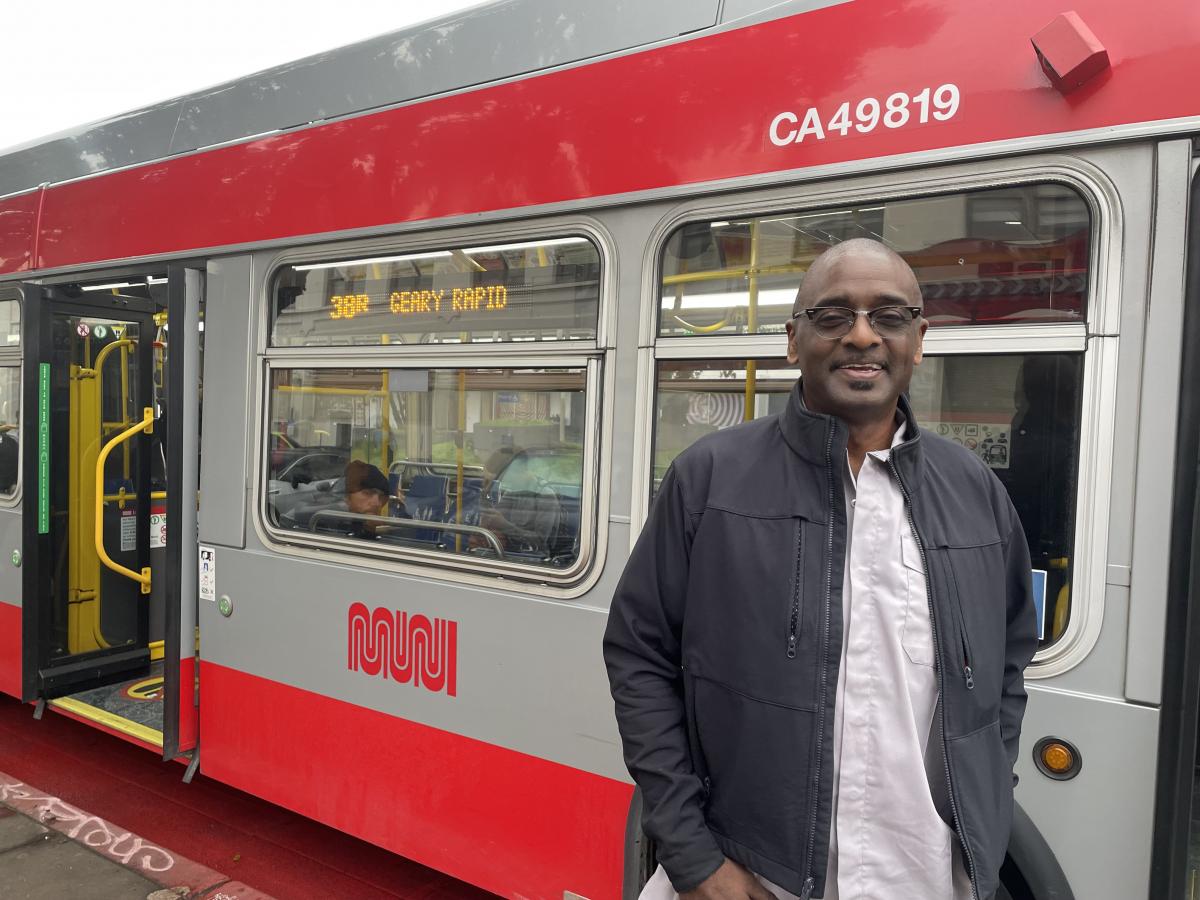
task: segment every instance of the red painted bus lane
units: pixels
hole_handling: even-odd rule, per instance
[[[121,823],[121,832],[140,837],[147,844],[180,852],[200,866],[221,874],[223,883],[204,896],[214,900],[221,894],[243,900],[269,895],[277,900],[307,900],[316,895],[359,900],[389,900],[439,897],[448,900],[485,900],[492,895],[200,775],[190,785],[182,784],[182,766],[164,763],[145,750],[64,717],[47,715],[40,722],[32,719],[32,707],[0,695],[0,768],[7,782],[37,786],[38,792],[109,823]]]

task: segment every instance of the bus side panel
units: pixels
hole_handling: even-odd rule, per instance
[[[201,710],[205,774],[476,885],[504,895],[559,900],[566,889],[594,900],[616,900],[621,894],[624,832],[633,786],[621,782],[231,669],[201,660],[204,700]]]
[[[1158,710],[1126,703],[1048,689],[1029,682],[1030,701],[1022,727],[1021,752],[1015,770],[1020,779],[1015,796],[1056,854],[1076,899],[1146,897],[1152,846],[1154,773],[1157,757]],[[1070,780],[1053,782],[1035,768],[1032,749],[1042,737],[1068,738],[1078,749],[1083,763],[1079,774]]]
[[[2,510],[0,514],[0,691],[19,698],[22,692],[22,583],[20,567],[14,563],[12,553],[21,549],[22,543],[21,539],[22,517],[18,510]]]
[[[26,271],[31,268],[39,205],[44,189],[39,189],[22,195],[6,198],[0,206],[0,269],[6,272]]]
[[[185,656],[180,659],[179,694],[179,747],[185,749],[193,748],[196,744],[198,735],[197,690],[196,682],[197,662],[195,656]]]
[[[10,603],[5,599],[0,599],[0,691],[18,698],[21,694],[21,651],[22,647],[21,634],[22,624],[21,607]]]

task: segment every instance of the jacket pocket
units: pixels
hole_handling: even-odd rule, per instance
[[[746,696],[718,682],[697,676],[693,680],[696,733],[709,790],[705,816],[710,828],[749,849],[797,872],[805,871],[808,840],[810,772],[815,717],[812,712]]]
[[[693,770],[701,783],[703,795],[706,803],[711,789],[711,783],[708,773],[708,769],[700,743],[696,713],[696,692],[697,678],[685,670],[684,677],[684,689],[685,711],[689,748]]]
[[[683,625],[683,660],[693,674],[712,679],[750,696],[787,705],[815,705],[815,670],[820,653],[813,601],[823,571],[813,536],[813,525],[800,517],[774,518],[746,516],[710,507],[705,512],[692,546],[687,592],[688,606]]]
[[[1013,811],[1012,769],[1003,745],[999,722],[995,722],[948,742],[950,767],[959,808],[961,833],[959,837],[968,850],[981,897],[989,897],[998,885],[1000,869],[1009,841]]]
[[[919,545],[906,523],[901,531],[901,554],[907,586],[906,610],[902,633],[902,646],[909,661],[915,665],[930,667],[934,665],[934,647],[925,569]]]
[[[969,547],[951,547],[937,552],[947,593],[947,601],[940,609],[946,613],[946,639],[943,644],[948,670],[962,679],[967,690],[974,692],[981,713],[994,717],[1003,683],[1006,648],[1007,575],[1000,542]]]

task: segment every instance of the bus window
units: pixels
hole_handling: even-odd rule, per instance
[[[19,483],[21,374],[19,349],[20,345],[21,309],[19,301],[11,299],[0,301],[0,500],[14,498]]]
[[[659,333],[662,337],[783,333],[802,274],[821,252],[844,239],[864,237],[883,241],[905,257],[918,276],[925,302],[926,316],[932,327],[1011,324],[1084,322],[1090,247],[1090,215],[1086,201],[1072,188],[1058,184],[1031,184],[912,199],[875,202],[798,213],[685,224],[670,235],[663,250]]]
[[[466,246],[363,257],[362,251],[349,259],[288,265],[278,271],[273,281],[271,339],[272,347],[486,343],[596,340],[600,291],[600,260],[598,248],[583,236]]]
[[[1035,572],[1035,591],[1041,599],[1041,644],[1046,647],[1062,635],[1069,619],[1081,410],[1082,353],[1031,353],[959,356],[927,356],[914,372],[909,397],[919,425],[968,449],[995,473],[1010,495],[1023,525]],[[782,410],[799,372],[780,360],[659,361],[651,490],[653,494],[675,455],[706,434]]]
[[[656,493],[662,478],[677,454],[703,436],[741,422],[782,411],[799,372],[781,359],[750,361],[754,372],[749,380],[746,376],[747,360],[720,359],[704,361],[659,361],[658,368],[651,491]]]
[[[915,371],[909,397],[920,425],[971,450],[991,469],[1006,488],[1021,519],[1035,572],[1035,592],[1042,598],[1040,632],[1043,647],[1058,639],[1065,630],[1069,616],[1081,416],[1082,354],[1074,353],[1025,354],[927,357]]]
[[[17,300],[5,300],[0,302],[0,348],[16,348],[20,342],[21,317],[20,304]]]
[[[306,535],[343,538],[390,548],[567,570],[579,559],[586,424],[584,368],[527,369],[329,368],[273,368],[271,372],[270,433],[267,466],[268,523],[297,537]]]
[[[21,371],[19,365],[8,365],[0,367],[0,497],[11,497],[16,493],[19,477],[19,427]]]

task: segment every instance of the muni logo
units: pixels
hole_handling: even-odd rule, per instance
[[[348,669],[408,683],[436,692],[444,690],[450,696],[456,696],[457,622],[441,619],[431,620],[423,615],[413,615],[380,607],[371,612],[363,603],[353,603],[348,610]]]

